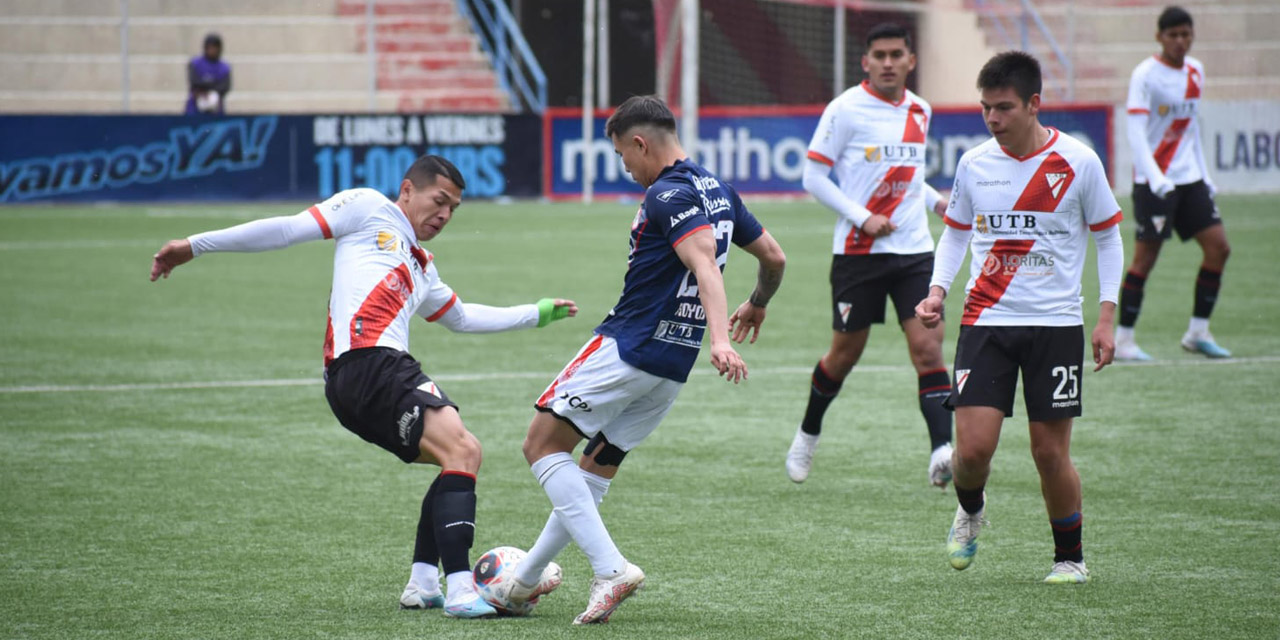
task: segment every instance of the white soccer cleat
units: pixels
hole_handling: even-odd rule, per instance
[[[795,437],[788,452],[785,465],[789,478],[796,483],[801,483],[806,480],[810,472],[813,457],[820,436],[805,433],[798,428]]]
[[[1114,360],[1119,361],[1128,361],[1143,362],[1152,361],[1153,357],[1137,346],[1133,340],[1121,341],[1117,340],[1115,349]]]
[[[977,514],[969,514],[962,507],[958,506],[947,540],[947,548],[950,565],[957,570],[963,570],[969,567],[972,563],[977,550],[977,544],[976,540],[984,524],[985,506]]]
[[[1089,582],[1090,579],[1088,570],[1083,562],[1078,563],[1073,561],[1055,562],[1050,574],[1044,580],[1045,583],[1052,584],[1083,584]]]
[[[1186,332],[1181,340],[1181,345],[1183,349],[1189,352],[1202,354],[1210,358],[1216,359],[1221,358],[1231,358],[1231,352],[1217,344],[1213,336],[1207,330],[1199,333]]]
[[[586,610],[575,618],[573,625],[601,623],[607,622],[612,614],[622,602],[644,586],[645,574],[639,567],[628,562],[623,572],[614,578],[594,578],[591,585],[589,602]]]
[[[933,486],[944,488],[951,480],[953,475],[952,468],[952,457],[953,449],[950,444],[944,444],[933,451],[931,455],[928,473],[930,482]]]
[[[429,590],[422,587],[413,582],[409,582],[400,598],[400,608],[405,609],[430,609],[443,607],[445,600],[438,584],[434,585],[434,590]]]
[[[494,597],[504,603],[508,603],[515,607],[528,603],[536,603],[540,597],[549,593],[561,585],[563,573],[560,565],[551,561],[544,569],[537,584],[533,585],[525,585],[513,577],[500,585],[494,592]]]

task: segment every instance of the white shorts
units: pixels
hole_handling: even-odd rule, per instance
[[[658,425],[674,403],[683,383],[650,374],[625,363],[619,358],[615,340],[607,336],[597,335],[585,345],[539,398],[535,406],[567,421],[588,439],[602,432],[607,441],[626,452],[640,444]]]

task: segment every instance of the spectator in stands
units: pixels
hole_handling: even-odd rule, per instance
[[[188,67],[189,97],[186,104],[185,113],[189,115],[208,113],[223,114],[225,98],[231,87],[231,66],[221,60],[223,46],[221,37],[216,33],[210,33],[204,38],[203,55],[191,58]]]

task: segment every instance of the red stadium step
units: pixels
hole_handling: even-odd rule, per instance
[[[380,16],[402,16],[406,15],[427,16],[452,16],[457,15],[457,6],[452,0],[375,0],[374,7],[374,14]],[[366,2],[359,0],[339,0],[336,7],[339,16],[365,15],[367,10]]]

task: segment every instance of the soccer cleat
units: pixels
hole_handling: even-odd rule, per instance
[[[1206,331],[1198,334],[1186,333],[1181,340],[1181,345],[1183,349],[1189,352],[1202,354],[1210,358],[1231,358],[1231,352],[1217,344],[1212,335]]]
[[[1055,563],[1050,573],[1044,580],[1045,583],[1052,584],[1083,584],[1089,582],[1090,579],[1088,570],[1083,562],[1065,561]]]
[[[645,575],[639,567],[628,562],[623,572],[614,578],[594,578],[591,585],[589,602],[586,610],[575,618],[573,625],[600,623],[606,623],[612,614],[622,602],[644,586]]]
[[[969,514],[963,508],[958,506],[955,517],[947,538],[947,548],[950,565],[957,570],[963,570],[969,567],[976,553],[977,547],[976,539],[984,523],[985,507],[976,514]]]
[[[950,444],[946,444],[939,447],[932,452],[928,472],[929,480],[932,485],[943,489],[952,480],[952,457],[953,449]]]
[[[788,452],[785,465],[788,475],[794,483],[803,483],[809,475],[813,457],[820,436],[807,434],[798,429]]]
[[[499,600],[516,606],[531,602],[536,603],[540,597],[549,593],[562,584],[562,569],[556,562],[550,562],[544,569],[537,584],[533,585],[526,585],[513,578],[500,584],[494,592],[494,596]]]
[[[444,605],[444,614],[449,617],[470,619],[496,616],[498,611],[477,594],[473,592],[461,597],[458,602]]]
[[[435,591],[427,590],[410,581],[406,586],[400,598],[400,609],[430,609],[443,607],[445,600],[437,584]]]
[[[1114,360],[1119,361],[1128,361],[1143,362],[1152,361],[1153,357],[1137,346],[1135,342],[1129,341],[1122,342],[1117,340],[1114,355]]]

